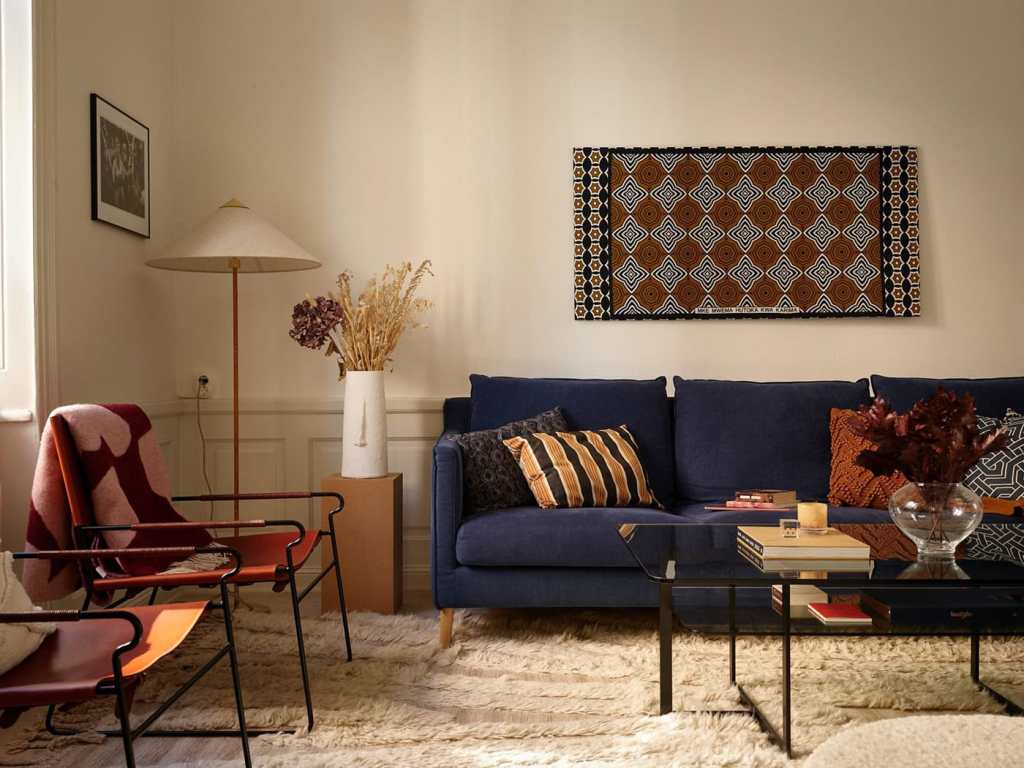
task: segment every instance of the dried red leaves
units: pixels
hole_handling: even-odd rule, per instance
[[[954,393],[940,388],[935,394],[916,403],[909,412],[902,414],[895,413],[884,398],[878,398],[869,406],[862,406],[856,415],[849,417],[850,430],[875,444],[875,449],[866,449],[859,454],[856,463],[877,475],[890,475],[899,470],[912,482],[958,483],[981,457],[1005,447],[1007,440],[1006,429],[1002,426],[980,435],[973,396],[966,394],[960,397]]]

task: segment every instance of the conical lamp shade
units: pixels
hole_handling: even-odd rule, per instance
[[[146,261],[149,266],[161,269],[196,272],[230,272],[234,269],[242,273],[295,271],[317,268],[321,263],[290,238],[237,200],[233,199],[223,205],[189,234],[166,249],[160,257]]]

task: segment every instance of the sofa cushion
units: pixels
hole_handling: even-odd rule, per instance
[[[675,449],[677,498],[687,501],[712,501],[730,498],[738,488],[764,487],[796,490],[800,499],[826,499],[830,468],[830,412],[832,408],[855,409],[868,401],[868,383],[865,378],[854,382],[838,381],[760,383],[739,381],[687,380],[675,377]]]
[[[570,432],[562,431],[552,434],[537,433],[505,439],[504,444],[519,466],[538,505],[543,508],[626,507],[662,507],[650,491],[647,472],[639,456],[636,440],[624,424],[616,428]]]
[[[982,497],[1013,500],[1024,499],[1024,416],[1010,410],[1004,419],[997,419],[983,416],[978,418],[978,429],[984,434],[996,428],[1001,424],[1006,428],[1008,441],[1005,448],[982,457],[975,465],[970,468],[962,482],[967,487]]]
[[[981,379],[950,379],[904,378],[871,375],[872,390],[876,396],[884,397],[895,410],[902,412],[910,409],[917,401],[934,393],[939,386],[958,394],[969,393],[974,397],[978,415],[1000,417],[1010,408],[1024,413],[1024,377],[987,378]]]
[[[901,472],[897,471],[889,475],[879,475],[855,463],[863,451],[877,448],[876,444],[853,432],[848,420],[857,412],[843,409],[832,409],[830,420],[831,442],[831,468],[828,498],[829,504],[886,509],[892,495],[909,481]]]
[[[467,520],[460,526],[456,540],[456,558],[461,565],[485,566],[564,567],[636,567],[636,563],[616,531],[621,523],[644,523],[679,522],[676,516],[668,512],[644,508],[541,509],[536,507],[517,507],[478,515]]]
[[[456,434],[453,438],[463,451],[463,472],[468,512],[475,513],[529,504],[533,501],[534,496],[517,462],[503,442],[507,438],[530,435],[535,432],[552,432],[568,430],[568,425],[560,408],[555,408],[528,419],[512,422],[497,429]]]
[[[638,442],[641,458],[649,472],[652,489],[656,497],[664,503],[671,503],[674,493],[671,411],[664,377],[648,380],[537,379],[470,375],[471,389],[471,430],[492,429],[509,422],[525,418],[560,405],[572,429],[579,430],[602,429],[626,424]]]

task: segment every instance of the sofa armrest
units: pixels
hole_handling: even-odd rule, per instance
[[[463,515],[463,468],[461,447],[453,441],[454,432],[447,432],[438,439],[433,452],[433,481],[431,534],[432,538],[432,551],[431,564],[435,603],[439,608],[452,605],[454,600],[454,571],[457,566],[455,551],[456,537]]]

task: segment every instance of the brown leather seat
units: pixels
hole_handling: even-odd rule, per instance
[[[117,647],[133,638],[133,628],[126,620],[111,619],[57,623],[57,631],[46,639],[37,651],[0,678],[0,709],[84,701],[96,697],[99,684],[112,680],[112,654]],[[122,657],[122,668],[125,680],[129,682],[180,645],[201,617],[208,603],[202,601],[186,603],[120,609],[135,615],[143,625],[142,641]]]
[[[297,535],[291,531],[217,538],[217,543],[237,549],[242,557],[243,568],[229,582],[242,584],[273,581],[287,581],[287,568],[286,547]],[[136,576],[114,576],[101,578],[93,580],[93,591],[100,591],[160,587],[172,587],[215,583],[225,573],[227,569],[192,573],[182,573]],[[299,568],[308,559],[317,545],[321,535],[319,531],[308,531],[292,552],[294,567]]]

